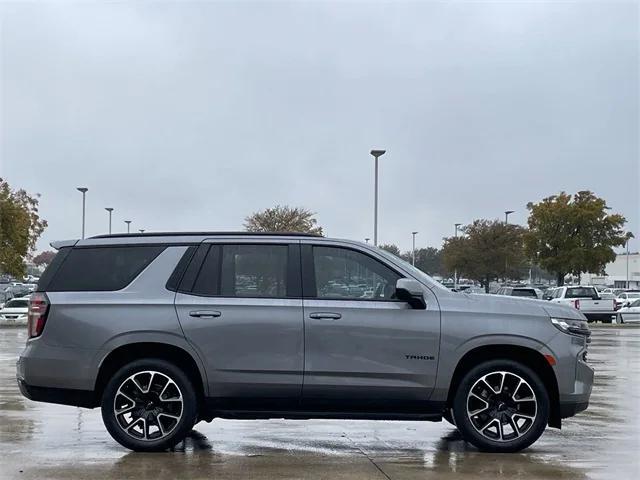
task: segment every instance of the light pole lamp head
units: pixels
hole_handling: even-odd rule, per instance
[[[83,194],[87,192],[88,190],[88,188],[84,187],[77,187],[77,190],[83,193]]]
[[[506,216],[507,215],[508,215],[515,212],[516,211],[511,210],[507,210],[504,212]]]
[[[410,233],[412,233],[412,235],[415,235],[419,233],[418,231],[414,231]]]
[[[110,213],[115,209],[111,207],[105,207],[105,210],[109,212]]]
[[[372,149],[370,152],[370,154],[376,158],[377,158],[385,154],[386,152],[386,150],[376,149]]]
[[[370,239],[368,236],[366,239],[365,237],[365,242],[368,243]]]
[[[128,225],[133,222],[130,220],[124,220],[124,224],[125,223]]]

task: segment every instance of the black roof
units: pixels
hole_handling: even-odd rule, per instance
[[[155,232],[133,233],[127,233],[105,234],[89,237],[93,239],[116,238],[158,237],[185,236],[288,236],[311,237],[323,237],[320,235],[311,233],[291,232],[258,232],[236,231],[216,231],[184,232],[177,232]]]

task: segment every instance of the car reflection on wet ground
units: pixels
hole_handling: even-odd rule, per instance
[[[538,442],[524,452],[516,454],[489,454],[480,452],[460,438],[455,428],[446,423],[367,421],[288,421],[282,420],[248,421],[217,420],[198,424],[188,438],[172,452],[147,454],[129,452],[114,442],[103,427],[99,411],[31,402],[20,395],[15,380],[15,361],[25,342],[25,331],[20,328],[0,328],[0,478],[21,479],[153,478],[157,480],[175,478],[260,478],[450,479],[631,479],[640,474],[640,328],[595,327],[588,359],[597,371],[590,409],[566,421],[561,431],[549,429]]]

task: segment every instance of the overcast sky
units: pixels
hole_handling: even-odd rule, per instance
[[[135,230],[238,230],[250,212],[281,203],[312,209],[329,236],[359,239],[373,236],[373,161],[368,152],[373,146],[388,149],[380,164],[379,240],[410,249],[411,231],[418,230],[417,244],[439,246],[444,236],[452,236],[455,222],[466,223],[476,218],[503,218],[505,209],[515,210],[511,221],[526,224],[526,203],[562,191],[593,190],[630,221],[628,227],[640,238],[639,97],[639,6],[637,2],[414,2],[182,3],[0,3],[0,175],[16,186],[41,194],[41,214],[50,224],[38,245],[41,249],[54,239],[79,238],[81,231],[81,195],[75,187],[87,186],[87,236],[107,232],[107,207],[114,207],[114,231],[123,230],[129,218]]]

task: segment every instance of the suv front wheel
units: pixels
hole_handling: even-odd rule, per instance
[[[481,450],[496,452],[515,452],[528,447],[541,436],[548,422],[550,403],[548,394],[544,384],[535,372],[521,363],[506,359],[485,362],[473,368],[465,374],[457,390],[453,404],[453,412],[457,428],[461,431],[463,437]]]
[[[101,404],[103,421],[111,436],[122,445],[134,451],[161,451],[172,447],[184,439],[195,423],[197,415],[197,397],[192,383],[184,372],[173,364],[161,359],[140,359],[125,365],[110,379],[104,391]]]

